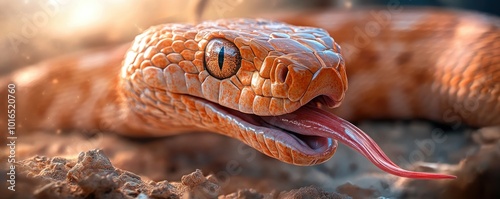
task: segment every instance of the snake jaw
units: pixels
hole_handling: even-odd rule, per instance
[[[334,154],[338,145],[336,140],[328,137],[300,133],[282,128],[269,122],[267,117],[243,113],[239,111],[224,107],[214,103],[208,102],[202,99],[195,99],[206,104],[200,112],[208,112],[216,114],[217,116],[212,115],[211,117],[218,117],[219,122],[210,127],[209,130],[227,135],[236,138],[266,155],[287,163],[296,165],[305,166],[320,164],[330,159]],[[223,123],[231,123],[234,128],[226,128]],[[202,124],[201,128],[208,128]],[[292,115],[295,113],[289,113]]]

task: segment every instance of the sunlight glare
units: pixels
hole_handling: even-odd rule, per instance
[[[102,18],[103,10],[103,9],[102,5],[94,1],[84,1],[80,2],[75,10],[70,17],[69,24],[71,28],[83,28],[90,27],[94,25],[100,21],[98,20]]]

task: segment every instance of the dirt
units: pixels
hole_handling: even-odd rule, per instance
[[[77,159],[51,158],[37,156],[26,160],[20,163],[21,167],[26,170],[28,175],[46,182],[47,184],[35,190],[34,195],[35,198],[146,198],[214,198],[220,195],[220,184],[215,176],[211,175],[206,176],[199,170],[183,176],[179,182],[169,182],[165,180],[157,182],[146,180],[142,180],[140,176],[114,167],[104,153],[100,150],[93,150],[80,153]],[[243,189],[231,194],[220,196],[223,198],[288,198],[292,197],[335,198],[348,198],[339,194],[327,193],[317,188],[311,187],[306,187],[296,190],[281,192],[273,192],[265,194],[260,193],[252,189]]]
[[[403,122],[386,122],[374,121],[359,123],[360,127],[371,134],[391,159],[405,168],[413,170],[451,173],[458,176],[457,180],[415,180],[395,177],[379,170],[361,156],[342,145],[331,160],[318,166],[304,167],[289,165],[267,157],[237,141],[223,136],[209,133],[194,133],[166,138],[148,139],[135,139],[119,136],[105,132],[96,132],[92,135],[79,132],[40,132],[24,137],[20,136],[16,150],[17,165],[16,189],[15,193],[2,187],[1,194],[10,198],[350,198],[374,198],[378,197],[395,198],[500,198],[500,191],[495,187],[500,181],[500,139],[498,135],[498,128],[485,128],[477,130],[463,129],[454,130],[419,121]],[[443,130],[442,140],[431,140],[434,132]],[[0,156],[1,161],[6,163],[6,153]],[[2,166],[2,173],[8,173]],[[425,159],[419,160],[420,154]]]

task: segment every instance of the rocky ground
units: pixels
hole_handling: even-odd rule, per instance
[[[408,169],[415,170],[452,173],[459,177],[455,180],[414,180],[394,177],[379,170],[361,156],[342,145],[331,160],[321,165],[310,167],[300,167],[286,164],[267,157],[237,141],[211,133],[196,133],[166,138],[137,140],[103,132],[95,132],[91,135],[78,132],[38,132],[25,137],[19,135],[16,151],[16,191],[12,192],[3,187],[0,191],[2,196],[9,198],[350,198],[374,198],[378,197],[397,198],[499,198],[500,192],[496,187],[500,181],[500,137],[497,128],[486,128],[478,130],[460,129],[454,130],[419,121],[403,122],[378,122],[364,122],[358,125],[370,134],[396,163]],[[433,138],[433,132],[445,132],[438,140]],[[0,160],[7,163],[7,155],[3,152]],[[6,145],[2,143],[2,151],[7,151]],[[1,173],[7,173],[6,167],[2,167]]]

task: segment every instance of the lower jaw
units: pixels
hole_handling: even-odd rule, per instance
[[[330,153],[336,148],[337,144],[335,140],[329,137],[326,137],[315,135],[312,132],[307,134],[303,134],[285,129],[272,124],[268,120],[274,116],[259,116],[251,114],[247,114],[214,104],[216,106],[226,112],[226,115],[231,115],[235,121],[239,121],[244,124],[244,128],[249,128],[254,129],[257,133],[261,132],[269,138],[274,138],[278,137],[280,138],[273,141],[283,143],[289,149],[308,157],[323,156],[326,154],[331,155]],[[313,101],[298,109],[298,110],[306,108],[320,108],[320,101]],[[294,115],[297,110],[295,111],[285,115]],[[286,133],[286,137],[282,135]]]
[[[294,148],[298,149],[302,148],[307,149],[307,152],[315,151],[319,154],[323,153],[329,149],[335,141],[334,139],[327,137],[318,136],[312,135],[307,135],[301,134],[287,130],[283,128],[278,127],[266,122],[266,118],[261,118],[261,125],[270,129],[274,129],[277,133],[283,133],[287,134],[290,138],[295,140],[301,146],[290,146],[290,148]],[[291,145],[290,140],[279,140],[286,144]],[[301,151],[305,153],[306,151]]]

